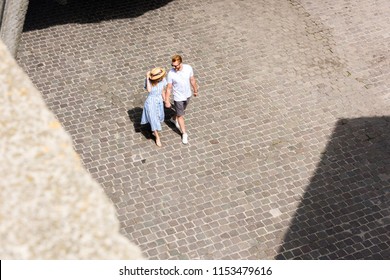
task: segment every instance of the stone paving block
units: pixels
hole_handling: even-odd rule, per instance
[[[124,234],[142,248],[148,258],[157,259],[388,259],[390,244],[388,237],[390,207],[388,203],[390,182],[389,157],[389,59],[387,51],[390,45],[388,16],[390,8],[388,0],[320,3],[306,0],[280,1],[185,0],[177,1],[70,1],[63,7],[50,0],[31,0],[18,57],[19,62],[42,93],[47,104],[73,138],[74,144],[86,167],[116,205]],[[155,66],[170,67],[170,57],[175,53],[183,54],[184,62],[193,66],[199,85],[199,97],[192,98],[186,117],[190,145],[181,145],[179,133],[167,120],[174,113],[167,109],[162,134],[163,148],[156,148],[149,130],[139,123],[146,94],[143,85],[146,71]]]

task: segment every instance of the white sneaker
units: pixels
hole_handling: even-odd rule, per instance
[[[186,133],[185,132],[182,136],[182,143],[184,144],[188,144],[188,134]]]
[[[172,118],[170,118],[171,123],[175,124],[176,128],[179,130],[180,130],[180,126],[178,122],[177,123],[176,119]]]

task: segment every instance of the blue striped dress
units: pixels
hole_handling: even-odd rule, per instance
[[[157,84],[158,85],[153,86],[147,97],[145,101],[141,119],[141,124],[145,124],[149,123],[152,131],[157,131],[155,130],[161,131],[161,124],[164,120],[164,107],[162,95],[163,89],[167,86],[167,82],[165,78],[164,79]]]

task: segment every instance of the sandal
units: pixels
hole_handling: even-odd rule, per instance
[[[162,145],[160,139],[156,139],[156,145],[159,147],[163,146]]]

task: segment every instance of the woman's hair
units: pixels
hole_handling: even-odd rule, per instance
[[[176,54],[177,55],[172,56],[172,62],[174,62],[179,61],[177,62],[182,63],[182,57],[181,56]]]
[[[156,85],[157,84],[161,81],[163,80],[166,75],[166,73],[158,79],[157,80],[153,80],[149,79],[149,81],[150,81],[152,85]]]

